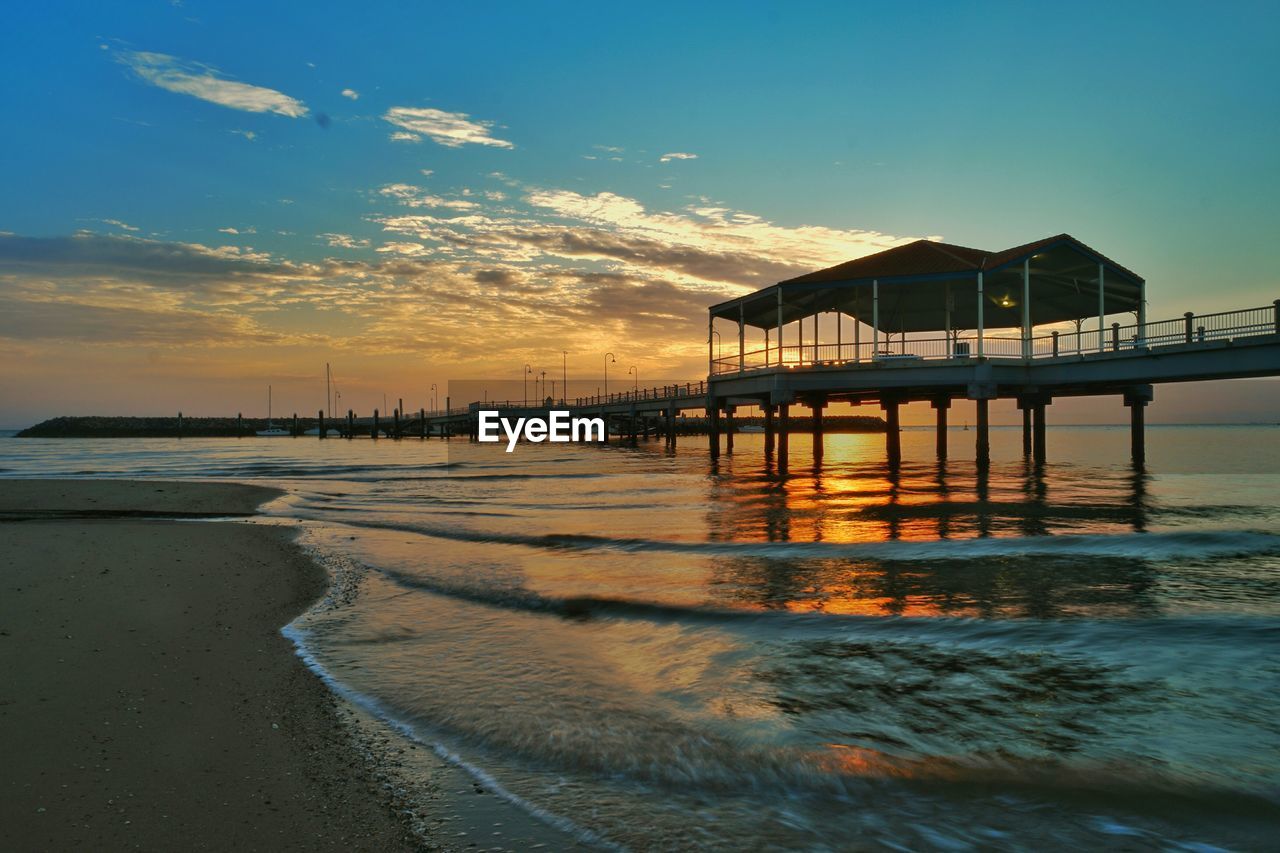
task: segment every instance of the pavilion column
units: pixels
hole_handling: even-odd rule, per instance
[[[890,398],[881,400],[881,406],[884,410],[886,415],[886,442],[887,460],[890,466],[897,467],[901,461],[901,445],[899,411],[899,403],[897,399]]]
[[[1147,312],[1146,291],[1145,280],[1139,284],[1138,321],[1137,347],[1145,348],[1147,344],[1147,335],[1145,326],[1147,322]]]
[[[989,399],[976,399],[976,460],[979,466],[985,466],[990,463],[989,424]]]
[[[950,288],[950,281],[944,282],[944,340],[945,356],[949,358],[953,356],[953,351],[951,331],[951,321],[952,299]]]
[[[739,366],[738,368],[740,373],[745,370],[745,330],[744,305],[740,303],[739,308],[738,331],[739,355]]]
[[[715,376],[714,343],[714,315],[709,313],[708,336],[708,376]]]
[[[782,366],[785,359],[784,355],[783,320],[783,295],[781,287],[777,288],[777,340],[778,352],[777,365]]]
[[[770,337],[770,331],[767,327],[764,329],[765,337],[764,358],[766,367],[770,366],[770,348],[771,344]]]
[[[778,406],[779,416],[777,442],[778,459],[777,464],[780,473],[785,473],[788,466],[790,424],[789,417],[789,404],[783,403]]]
[[[855,309],[855,314],[853,315],[854,325],[854,362],[860,362],[860,328],[861,322],[858,314]]]
[[[820,355],[819,350],[819,312],[815,312],[813,316],[814,324],[813,355],[813,362],[818,363]]]
[[[823,418],[823,413],[826,406],[826,399],[816,396],[811,402],[813,455],[815,461],[822,460],[824,441]]]
[[[946,460],[948,453],[948,412],[951,402],[949,396],[933,400],[931,404],[936,413],[936,455],[939,460]]]
[[[977,277],[977,329],[976,327],[977,340],[976,355],[980,358],[984,356],[984,278],[983,274],[980,270]]]
[[[873,312],[872,328],[873,330],[873,342],[872,359],[874,360],[879,350],[879,308],[878,279],[873,279]]]
[[[1105,350],[1105,273],[1103,264],[1099,262],[1098,267],[1098,349],[1100,353]]]
[[[764,414],[764,425],[765,431],[764,448],[766,456],[774,453],[776,436],[775,417],[776,406],[769,404],[762,406]]]
[[[1032,354],[1032,324],[1030,298],[1030,281],[1029,258],[1024,260],[1023,279],[1022,322],[1022,334],[1023,342],[1022,346],[1023,358],[1030,358]]]
[[[842,351],[843,344],[842,333],[842,322],[843,312],[837,309],[837,340],[836,361],[840,362],[844,361]]]

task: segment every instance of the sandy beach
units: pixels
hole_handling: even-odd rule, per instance
[[[340,704],[296,656],[278,629],[323,593],[325,573],[293,547],[287,531],[266,526],[148,519],[147,514],[190,515],[249,514],[275,491],[234,484],[50,480],[6,482],[0,497],[0,788],[0,820],[8,849],[414,849],[414,838],[396,815],[371,766],[340,721]]]

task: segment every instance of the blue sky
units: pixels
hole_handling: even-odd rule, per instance
[[[0,329],[0,349],[27,357],[71,343],[96,348],[121,382],[136,376],[139,390],[111,396],[126,408],[178,388],[197,364],[214,400],[248,394],[247,356],[282,376],[284,387],[330,357],[376,386],[503,370],[553,351],[641,347],[656,373],[694,376],[701,357],[701,306],[797,272],[926,235],[994,250],[1066,230],[1148,277],[1152,317],[1266,303],[1276,296],[1269,245],[1280,224],[1280,11],[1267,4],[883,4],[511,5],[158,3],[27,5],[8,10],[3,46],[6,188],[0,199],[1,295],[20,307]],[[93,396],[51,363],[32,415],[58,403],[49,384]],[[403,362],[427,349],[439,355],[431,373],[407,373]],[[591,322],[644,301],[660,307],[643,317]],[[498,333],[487,347],[461,345],[486,331]],[[395,347],[385,339],[402,328],[417,329]]]

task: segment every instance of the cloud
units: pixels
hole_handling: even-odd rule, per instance
[[[699,158],[697,154],[680,152],[670,152],[662,155],[659,159],[659,163],[667,163],[676,160],[691,160]]]
[[[392,242],[385,243],[375,251],[382,253],[389,253],[410,256],[422,255],[428,252],[427,248],[421,244],[405,242]]]
[[[350,88],[346,88],[341,91],[341,95],[352,100],[358,100],[360,96],[358,92]]]
[[[256,141],[257,135],[255,132],[246,130],[229,130],[230,133],[244,137],[247,141]]]
[[[227,79],[212,67],[187,61],[162,53],[125,51],[117,55],[118,60],[127,66],[142,80],[165,90],[188,95],[229,108],[256,113],[269,112],[293,118],[303,117],[309,113],[303,102],[275,90]]]
[[[397,131],[389,134],[389,139],[394,142],[418,143],[422,141],[422,137],[416,134],[402,131]]]
[[[129,232],[136,232],[140,230],[139,228],[117,219],[102,219],[101,222],[108,224]]]
[[[316,236],[325,240],[330,247],[352,249],[369,247],[370,241],[367,239],[356,238],[348,234],[336,233],[325,233]]]
[[[439,144],[449,147],[459,147],[468,143],[509,149],[515,147],[511,142],[493,137],[490,132],[494,122],[472,120],[467,113],[453,113],[430,108],[393,107],[384,114],[384,120],[411,133],[427,137]]]

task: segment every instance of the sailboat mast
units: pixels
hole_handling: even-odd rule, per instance
[[[327,415],[330,419],[333,417],[332,406],[332,400],[330,388],[330,367],[329,363],[326,363],[326,409]]]

